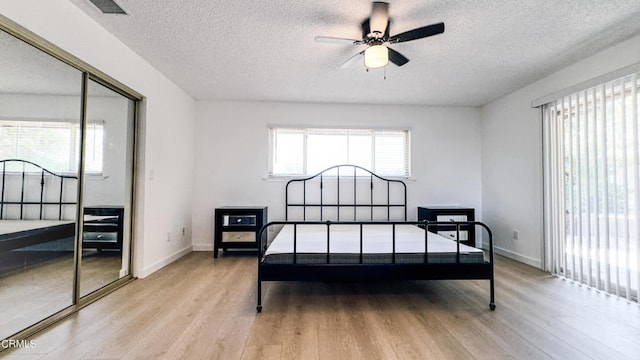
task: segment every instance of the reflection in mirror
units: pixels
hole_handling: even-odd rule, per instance
[[[84,151],[85,161],[84,192],[84,224],[81,265],[80,270],[80,295],[84,296],[113,282],[129,274],[130,225],[133,158],[134,101],[127,98],[91,80],[88,89],[87,114],[87,125]]]
[[[0,160],[16,159],[21,161],[0,161],[0,284],[0,340],[5,338],[73,304],[75,226],[78,177],[82,73],[77,70],[0,30]]]

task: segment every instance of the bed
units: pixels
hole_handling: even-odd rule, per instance
[[[27,248],[32,246],[75,237],[76,225],[75,220],[76,214],[77,176],[71,175],[57,174],[29,161],[17,159],[0,160],[0,251],[8,251]],[[122,250],[123,207],[85,207],[84,214],[83,248],[108,249]]]
[[[262,281],[355,281],[378,280],[489,280],[489,308],[495,311],[493,256],[493,241],[491,231],[487,225],[474,221],[449,222],[407,221],[407,189],[403,181],[381,177],[361,167],[353,165],[336,165],[310,177],[288,181],[285,190],[285,220],[269,222],[259,232],[257,303],[257,312],[262,312]],[[434,233],[437,225],[455,226],[457,232],[472,225],[485,232],[488,246],[484,249],[466,245]]]
[[[73,237],[75,232],[75,224],[73,221],[57,220],[2,220],[2,226],[0,226],[0,251],[8,251],[27,247],[66,238]]]
[[[14,159],[0,160],[1,177],[0,182],[0,251],[7,251],[24,248],[61,239],[73,237],[75,233],[75,223],[72,219],[76,203],[74,190],[77,183],[77,176],[56,174],[36,164],[29,161]]]

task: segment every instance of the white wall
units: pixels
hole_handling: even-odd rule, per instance
[[[316,127],[376,127],[409,128],[411,132],[412,154],[412,181],[408,181],[408,219],[416,219],[417,205],[454,205],[474,207],[481,218],[480,150],[481,146],[478,108],[451,107],[390,106],[288,103],[203,101],[197,103],[196,130],[196,162],[193,207],[193,245],[195,250],[212,250],[213,209],[220,206],[237,205],[269,205],[269,220],[284,220],[284,181],[265,180],[268,170],[268,125],[292,125]]]
[[[0,13],[128,86],[145,96],[141,109],[137,187],[138,193],[135,230],[136,244],[134,251],[134,275],[143,277],[165,265],[191,250],[191,202],[193,197],[192,186],[195,101],[188,95],[70,2],[65,0],[1,0]],[[186,235],[182,236],[182,227],[186,227]]]
[[[541,267],[543,246],[542,213],[542,127],[540,110],[531,108],[531,101],[582,82],[635,63],[640,62],[640,35],[563,69],[552,75],[490,103],[481,108],[480,113],[482,125],[482,201],[484,219],[493,229],[497,250],[506,255],[534,266]],[[519,230],[519,240],[513,240],[513,229]]]

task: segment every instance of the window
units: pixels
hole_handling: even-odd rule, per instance
[[[310,128],[304,129],[294,128],[270,128],[270,175],[276,176],[299,175],[313,175],[333,165],[346,164],[357,165],[372,171],[380,175],[406,177],[410,176],[409,135],[409,130],[339,129]]]
[[[546,265],[548,270],[571,279],[625,298],[638,300],[640,247],[640,161],[639,140],[640,104],[638,75],[634,74],[562,98],[544,106],[545,146],[545,211]]]
[[[58,173],[77,173],[79,160],[80,129],[78,123],[54,121],[24,121],[0,120],[0,159],[18,159],[31,161],[51,171]],[[87,173],[103,173],[103,147],[104,125],[92,123],[87,125],[86,148],[86,156],[85,165]]]

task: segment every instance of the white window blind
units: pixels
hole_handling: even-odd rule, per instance
[[[333,165],[346,164],[358,165],[381,175],[406,177],[410,176],[409,137],[409,130],[342,129],[325,129],[313,128],[303,129],[281,128],[270,128],[270,141],[271,145],[270,158],[270,175],[313,175]]]
[[[590,88],[562,98],[543,106],[544,121],[545,189],[545,266],[549,271],[613,294],[638,302],[640,250],[640,206],[639,93],[638,73]]]
[[[78,123],[54,121],[24,121],[0,120],[0,159],[14,159],[27,160],[37,164],[51,171],[59,173],[77,173],[79,160],[80,128]],[[87,172],[100,174],[103,170],[103,147],[104,125],[92,123],[87,125],[87,133],[85,147],[86,154],[85,167]]]

